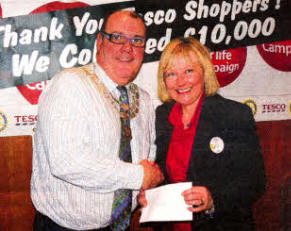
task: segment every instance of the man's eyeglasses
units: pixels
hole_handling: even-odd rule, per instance
[[[128,40],[132,46],[137,47],[144,47],[145,45],[145,39],[146,38],[137,36],[130,38],[129,38],[123,35],[118,33],[114,33],[110,34],[105,32],[100,32],[103,36],[107,38],[110,42],[117,44],[125,44]]]

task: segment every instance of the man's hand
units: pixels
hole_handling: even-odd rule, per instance
[[[144,190],[155,187],[156,186],[164,180],[164,178],[163,174],[160,169],[158,165],[153,162],[152,162],[145,159],[139,162],[141,163],[138,164],[142,165],[144,171],[144,175],[143,179],[142,188]]]

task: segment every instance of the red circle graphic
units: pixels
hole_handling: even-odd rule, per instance
[[[258,48],[259,53],[265,62],[273,68],[280,71],[286,72],[290,72],[291,70],[291,40],[286,40],[284,41],[275,42],[257,45],[257,50]]]
[[[75,8],[79,8],[89,6],[88,4],[81,2],[75,2],[69,3],[58,1],[52,1],[54,2],[50,2],[39,7],[32,11],[30,14],[39,13],[55,11],[59,10],[63,10]]]
[[[244,46],[240,48],[236,48],[232,49],[213,52],[211,53],[212,61],[217,77],[220,87],[223,87],[228,85],[234,81],[240,74],[245,64],[247,55],[247,50]]]
[[[24,85],[20,86],[17,86],[17,88],[24,98],[31,104],[36,104],[38,103],[38,99],[42,91],[45,87],[47,83],[47,81],[42,81],[44,82],[38,82]],[[79,8],[89,6],[88,4],[80,2],[76,2],[68,3],[58,1],[54,1],[49,3],[48,3],[41,6],[32,11],[30,14],[41,13],[54,11],[59,10],[63,10],[75,8]]]

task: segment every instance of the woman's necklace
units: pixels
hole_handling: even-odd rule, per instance
[[[193,113],[194,114],[196,109],[195,108],[194,112],[191,111],[186,113],[185,111],[183,112],[182,113],[182,122],[184,126],[184,128],[189,128],[191,126],[191,122],[193,117]]]
[[[118,113],[119,113],[122,118],[126,119],[130,119],[135,117],[138,112],[139,108],[139,94],[137,85],[133,83],[129,83],[129,88],[130,94],[129,105],[122,103],[113,96],[103,84],[95,73],[93,68],[89,68],[92,70],[85,69],[83,70],[89,74],[90,78],[94,84],[97,89],[100,93],[110,105],[113,105],[114,110]],[[123,108],[124,112],[120,112],[120,107]]]

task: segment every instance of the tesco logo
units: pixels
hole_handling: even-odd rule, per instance
[[[285,112],[286,110],[286,106],[287,108],[286,104],[263,104],[262,107],[262,113],[278,112]]]
[[[37,119],[37,115],[18,115],[13,117],[16,119],[16,124],[14,125],[18,126],[22,125],[23,126],[30,125],[34,125],[36,123]]]

